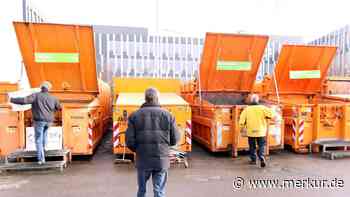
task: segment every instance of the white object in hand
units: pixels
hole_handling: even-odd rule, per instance
[[[40,92],[40,88],[31,88],[33,89],[22,90],[11,92],[8,93],[9,98],[22,98],[30,95],[34,93]],[[25,105],[20,105],[12,103],[10,103],[11,106],[13,111],[25,111],[31,109],[31,104]]]

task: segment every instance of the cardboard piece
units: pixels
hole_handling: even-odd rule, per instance
[[[30,95],[34,93],[40,92],[40,88],[31,88],[33,89],[21,90],[13,92],[9,92],[8,94],[10,98],[22,98]],[[10,103],[11,106],[13,111],[25,111],[31,109],[31,104],[25,105],[21,105]]]
[[[45,150],[61,150],[62,148],[63,141],[63,137],[62,133],[63,131],[62,127],[50,127],[47,132],[47,143],[45,146]],[[36,150],[35,141],[35,136],[34,127],[26,127],[26,150]]]

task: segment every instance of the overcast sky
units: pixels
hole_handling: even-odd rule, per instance
[[[152,35],[157,32],[156,8],[158,3],[158,27],[160,34],[168,34],[180,36],[204,36],[204,32],[233,32],[242,31],[248,33],[275,35],[281,35],[300,36],[308,40],[316,38],[350,23],[350,0],[157,0],[33,0],[27,0],[37,9],[46,22],[58,23],[104,25],[147,27]],[[0,81],[17,81],[20,72],[21,60],[12,24],[12,20],[20,20],[22,15],[21,0],[0,0],[0,41],[1,59],[0,70],[5,72],[0,72]]]
[[[204,35],[204,32],[210,31],[225,32],[235,32],[243,30],[249,33],[302,36],[308,39],[319,36],[336,29],[350,22],[350,0],[158,0],[159,14],[159,29],[161,34],[172,32],[175,34],[196,35]],[[91,24],[125,26],[137,26],[148,27],[151,32],[156,32],[156,10],[157,0],[59,0],[54,1],[40,0],[31,0],[39,9],[43,16],[50,22]]]

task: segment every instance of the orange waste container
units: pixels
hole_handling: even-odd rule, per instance
[[[171,113],[175,118],[176,124],[181,135],[179,144],[172,148],[178,151],[184,152],[186,153],[192,151],[191,121],[191,110],[190,106],[180,95],[181,84],[179,80],[173,79],[152,79],[130,78],[114,78],[114,98],[113,109],[114,107],[113,116],[113,153],[117,155],[133,154],[132,151],[125,147],[125,132],[127,128],[127,122],[129,115],[138,110],[144,102],[144,92],[147,88],[152,87],[156,88],[160,92],[159,99],[160,105]]]
[[[293,148],[297,152],[306,152],[310,150],[312,144],[324,140],[328,140],[349,139],[349,135],[346,130],[348,109],[348,104],[325,96],[322,93],[324,81],[327,74],[328,68],[336,52],[336,47],[328,46],[287,45],[284,45],[275,68],[275,80],[268,80],[267,91],[263,93],[265,99],[276,102],[279,100],[283,108],[283,114],[285,133],[285,143]]]
[[[12,92],[18,90],[18,84],[14,83],[4,82],[0,82],[0,118],[1,122],[0,127],[0,156],[5,156],[17,149],[23,148],[21,146],[24,142],[23,133],[21,132],[23,129],[23,112],[18,112],[12,111],[11,106],[7,101],[7,93]]]
[[[38,87],[42,82],[46,80],[51,82],[53,86],[51,92],[55,96],[60,100],[62,106],[62,110],[56,114],[53,126],[58,128],[61,133],[63,144],[61,148],[70,149],[73,155],[92,155],[94,150],[101,139],[105,131],[105,125],[110,115],[110,91],[108,85],[97,79],[94,40],[93,30],[91,26],[52,24],[45,24],[14,22],[15,29],[18,42],[31,87]],[[32,119],[30,111],[24,112],[24,124],[23,135],[26,136],[28,130],[32,126]],[[28,144],[22,145],[22,147],[27,148]]]
[[[191,105],[192,111],[192,124],[193,138],[212,152],[232,151],[232,155],[236,158],[239,150],[247,150],[248,146],[247,137],[241,136],[238,124],[240,114],[246,105],[245,100],[252,91],[257,72],[268,40],[268,36],[233,34],[207,33],[206,35],[202,58],[200,66],[200,74],[197,80],[184,84],[182,95]],[[268,139],[270,148],[274,148],[279,149],[283,148],[283,137],[281,132],[280,123],[270,122],[270,128],[279,133],[277,138],[271,134]]]

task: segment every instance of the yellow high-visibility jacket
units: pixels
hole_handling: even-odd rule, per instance
[[[271,109],[265,106],[261,105],[253,105],[246,107],[242,112],[240,116],[239,123],[240,128],[246,128],[247,130],[247,136],[250,137],[262,137],[266,136],[268,123],[266,119],[271,119],[273,115],[273,113]]]

